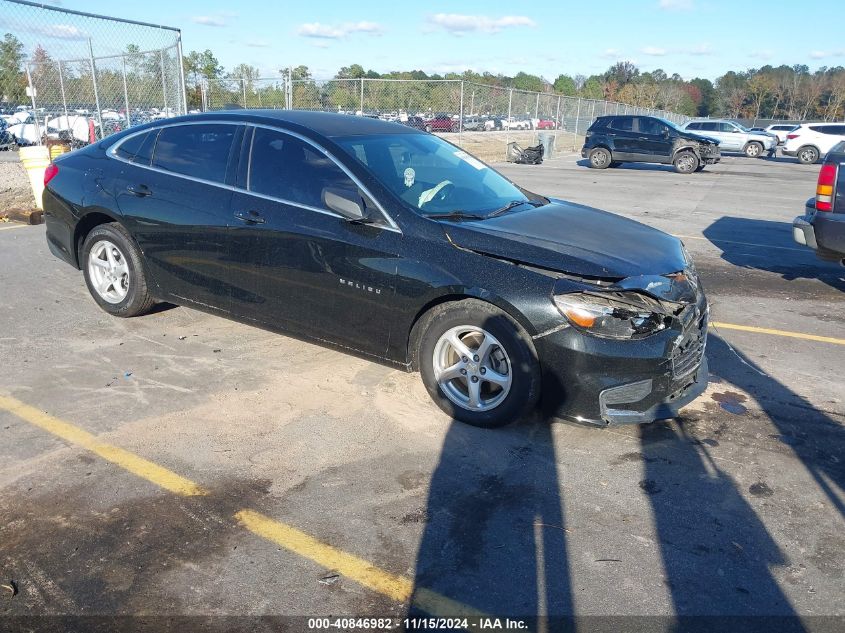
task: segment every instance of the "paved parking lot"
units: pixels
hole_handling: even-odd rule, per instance
[[[454,423],[430,402],[418,376],[184,308],[163,309],[136,320],[111,319],[89,298],[81,275],[48,254],[43,227],[0,227],[0,581],[14,580],[18,595],[0,588],[0,615],[60,614],[402,616],[410,609],[445,615],[484,613],[502,616],[723,615],[807,616],[806,629],[842,625],[816,616],[845,616],[845,395],[845,268],[820,262],[791,240],[790,222],[813,192],[818,169],[786,160],[731,158],[701,173],[683,177],[665,168],[641,165],[594,172],[572,156],[537,166],[503,166],[505,174],[528,188],[617,212],[683,237],[703,276],[716,324],[708,344],[712,385],[678,420],[600,430],[543,418],[491,432]]]

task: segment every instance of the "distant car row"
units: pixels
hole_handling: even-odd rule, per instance
[[[617,166],[626,162],[640,162],[670,164],[680,173],[691,173],[703,169],[705,165],[719,162],[722,152],[740,152],[753,159],[767,153],[770,157],[775,155],[782,135],[784,140],[782,151],[784,155],[797,157],[802,164],[814,164],[838,143],[845,140],[845,124],[827,123],[812,123],[797,125],[778,124],[770,126],[771,130],[751,130],[732,120],[709,120],[689,121],[681,127],[658,117],[634,115],[600,116],[588,129],[581,155],[588,159],[590,167],[600,169]]]

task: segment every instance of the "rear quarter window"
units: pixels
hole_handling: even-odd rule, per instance
[[[150,134],[150,132],[145,133],[130,137],[120,143],[114,151],[114,154],[119,157],[128,160],[133,160],[147,138]]]

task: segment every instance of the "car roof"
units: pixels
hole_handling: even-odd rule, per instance
[[[157,124],[170,124],[185,121],[195,121],[221,119],[227,119],[269,124],[280,123],[291,129],[304,128],[323,136],[336,138],[363,135],[394,134],[420,134],[424,133],[408,126],[371,117],[325,112],[302,110],[240,109],[236,110],[214,111],[159,120]]]

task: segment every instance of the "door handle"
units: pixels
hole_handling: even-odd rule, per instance
[[[127,192],[139,197],[146,197],[152,195],[152,191],[145,185],[141,184],[142,185],[133,186],[131,185],[126,188]]]
[[[251,224],[261,224],[265,223],[265,219],[261,214],[254,210],[250,210],[248,211],[237,211],[234,213],[234,217],[246,223]]]
[[[638,137],[638,140],[650,140],[649,137],[648,137],[640,136],[642,137]]]

